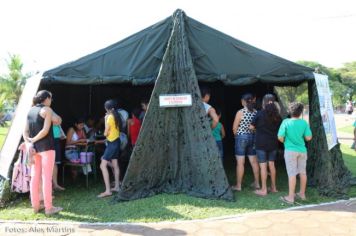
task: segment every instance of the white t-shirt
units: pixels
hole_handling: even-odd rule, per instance
[[[204,102],[203,101],[204,108],[206,112],[207,115],[208,113],[208,112],[211,107],[212,106],[208,104]]]
[[[122,124],[123,131],[124,130],[126,130],[127,122],[127,120],[129,116],[128,112],[126,110],[119,108],[117,111],[119,114],[121,118]]]

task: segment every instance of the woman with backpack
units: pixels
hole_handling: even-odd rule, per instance
[[[48,90],[40,90],[33,99],[33,106],[28,113],[26,126],[23,135],[25,142],[32,145],[36,152],[31,160],[31,178],[30,187],[31,203],[35,213],[38,213],[41,209],[45,208],[45,215],[51,215],[57,213],[63,209],[60,207],[54,207],[52,204],[52,178],[55,159],[55,151],[53,134],[52,129],[52,122],[55,124],[60,124],[61,120],[53,111],[50,107],[52,102],[52,95]],[[42,188],[44,202],[44,206],[40,206],[40,187]],[[42,186],[40,186],[42,178]]]

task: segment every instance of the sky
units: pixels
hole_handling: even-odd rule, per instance
[[[185,11],[188,16],[242,41],[276,55],[292,61],[305,60],[316,61],[326,66],[335,68],[340,67],[347,62],[356,61],[356,0],[350,0],[270,0],[266,1],[260,0],[214,0],[210,1],[190,0],[120,0],[0,0],[0,74],[7,73],[6,62],[10,54],[19,54],[24,64],[23,72],[45,71],[74,60],[108,46],[166,18],[179,8]]]

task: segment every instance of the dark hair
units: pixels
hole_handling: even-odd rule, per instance
[[[77,125],[78,124],[85,123],[85,119],[82,117],[78,117],[74,119],[73,126],[73,128],[76,132],[77,130],[76,124]]]
[[[211,91],[210,88],[209,88],[205,86],[203,87],[201,87],[200,90],[202,98],[203,98],[207,95],[211,95]]]
[[[145,97],[141,99],[140,104],[148,104],[149,102],[149,98]]]
[[[251,93],[247,93],[243,95],[242,94],[242,98],[240,98],[246,102],[246,106],[247,108],[250,112],[253,111],[255,105],[254,101],[254,97]]]
[[[50,92],[46,90],[41,90],[40,92],[39,90],[33,99],[33,105],[41,104],[42,103],[48,98],[52,98],[52,96],[51,92]]]
[[[115,100],[111,99],[112,100],[107,100],[104,104],[105,109],[109,112],[108,113],[113,115],[114,117],[115,125],[121,132],[122,128],[122,122],[120,117],[116,109],[117,108],[117,104]]]
[[[293,117],[298,117],[302,114],[304,107],[304,105],[302,103],[298,102],[294,102],[289,105],[289,112],[292,118]]]
[[[131,113],[132,113],[132,116],[133,114],[136,118],[140,118],[139,117],[141,113],[141,109],[137,108],[134,108]]]
[[[262,100],[263,106],[263,110],[265,110],[267,115],[267,121],[270,123],[276,123],[280,122],[281,118],[279,114],[279,110],[275,103],[275,96],[272,94],[266,94],[263,98],[263,102]]]

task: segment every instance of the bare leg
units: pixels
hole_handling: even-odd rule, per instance
[[[267,195],[267,164],[266,162],[264,163],[259,163],[261,174],[261,184],[262,188],[260,190],[256,190],[255,193],[259,195]]]
[[[112,168],[114,175],[115,180],[115,184],[113,188],[110,190],[114,191],[117,191],[119,188],[120,181],[119,180],[120,172],[119,165],[117,159],[113,159],[112,162]]]
[[[286,199],[290,202],[294,202],[295,194],[296,180],[296,176],[290,176],[288,177],[289,181],[289,195],[284,198]]]
[[[244,169],[245,157],[243,156],[235,156],[236,158],[236,185],[234,186],[233,187],[234,190],[236,190],[240,191],[241,189],[242,182],[244,174]]]
[[[306,196],[305,198],[305,195],[307,180],[307,175],[305,174],[300,174],[300,190],[299,195],[301,199],[305,200]]]
[[[102,172],[103,177],[105,185],[105,192],[102,193],[97,196],[99,197],[104,197],[112,195],[112,193],[110,189],[109,175],[107,167],[108,163],[109,162],[103,159],[101,161],[100,168]]]
[[[274,161],[269,161],[268,163],[270,172],[271,182],[271,192],[278,192],[277,188],[276,187],[276,170]]]
[[[61,187],[58,183],[58,168],[57,164],[55,164],[53,170],[53,178],[52,176],[53,182],[53,189],[58,190],[65,190],[65,188]]]
[[[257,158],[254,154],[254,156],[249,156],[249,160],[253,170],[254,178],[254,184],[255,188],[260,188],[259,179],[259,166],[257,160]]]

